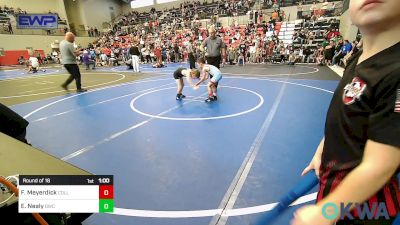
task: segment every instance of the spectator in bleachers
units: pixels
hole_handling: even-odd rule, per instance
[[[108,66],[109,64],[107,55],[103,52],[100,54],[100,66]]]
[[[7,24],[7,30],[9,34],[13,34],[13,30],[12,26],[11,21],[8,21]]]
[[[52,61],[56,63],[60,63],[58,55],[60,54],[54,49],[52,53]]]
[[[321,65],[320,66],[324,65],[324,49],[322,45],[318,45],[318,48],[315,55],[315,58],[317,65]]]
[[[361,49],[362,45],[362,41],[358,43],[356,39],[354,42],[353,40],[352,46],[352,50],[348,53],[344,57],[342,60],[343,66],[346,67],[347,65],[348,60]]]
[[[278,0],[274,0],[274,3],[272,4],[272,8],[277,11],[277,10],[281,9],[280,8]]]
[[[289,54],[288,59],[288,65],[295,65],[296,61],[296,56],[294,52],[295,51],[291,51]]]
[[[274,20],[273,24],[276,24],[274,22],[278,20],[277,19],[279,18],[279,14],[277,10],[276,10],[272,13],[271,18],[271,19],[273,22]]]
[[[352,44],[347,40],[345,40],[343,45],[340,51],[334,56],[332,60],[332,64],[335,65],[339,64],[341,59],[348,53],[352,50]]]
[[[86,50],[84,50],[82,60],[83,58],[83,63],[86,67],[86,70],[89,70],[90,69],[90,65],[93,65],[92,69],[95,69],[95,63],[93,59],[91,59],[91,57],[88,51]]]
[[[326,46],[324,50],[324,59],[326,64],[330,66],[331,64],[332,66],[332,59],[334,55],[334,43],[335,42],[331,41],[330,40],[329,45]]]
[[[280,63],[284,63],[286,59],[286,53],[287,53],[286,49],[283,44],[284,43],[281,43],[278,50],[279,51],[280,59]]]
[[[228,61],[230,65],[234,65],[235,60],[236,56],[235,48],[232,46],[230,46],[227,50],[227,57],[228,57],[227,61]]]
[[[340,35],[340,33],[337,29],[333,28],[331,28],[331,29],[326,35],[327,39],[330,40],[333,38],[334,38]]]
[[[48,53],[46,57],[47,59],[48,64],[51,60],[52,62],[52,56],[49,54]]]
[[[302,16],[303,12],[303,5],[301,1],[300,1],[297,7],[297,19],[299,19],[303,18],[303,14]]]
[[[94,27],[94,33],[96,37],[99,37],[100,35],[100,33],[98,29],[96,28],[98,27]]]
[[[180,53],[178,43],[175,43],[173,50],[174,54],[174,62],[180,62]]]
[[[43,64],[43,59],[40,53],[38,51],[36,55],[36,56],[39,63],[39,64]]]
[[[335,55],[338,54],[343,46],[343,40],[342,38],[338,38],[337,42],[334,38],[334,42],[336,43],[335,48]]]
[[[24,65],[25,64],[25,60],[23,56],[21,55],[18,59],[18,64],[20,65]]]
[[[42,58],[43,64],[49,64],[49,61],[47,56],[46,55],[42,57],[44,58]]]
[[[255,63],[256,51],[256,49],[255,44],[252,44],[249,49],[250,55],[250,60],[248,60],[252,63]]]
[[[156,44],[153,49],[153,53],[155,57],[156,61],[158,64],[162,64],[162,54],[161,56],[162,50],[160,44]]]

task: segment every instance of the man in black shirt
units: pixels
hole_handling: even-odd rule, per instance
[[[174,47],[174,51],[175,55],[174,60],[175,63],[180,62],[180,54],[179,47],[177,43],[175,43]]]
[[[243,54],[241,55],[246,56],[246,52],[247,46],[243,40],[239,46],[240,54]]]
[[[312,160],[303,172],[303,174],[314,168],[320,179],[320,186],[316,205],[303,207],[296,212],[292,225],[333,225],[337,219],[337,225],[363,224],[368,225],[377,224],[381,225],[392,224],[394,217],[400,212],[400,197],[399,184],[395,174],[399,171],[400,159],[400,60],[400,19],[400,0],[388,0],[384,1],[352,0],[350,4],[350,16],[354,25],[358,26],[363,37],[363,50],[358,53],[350,60],[342,78],[335,92],[328,111],[325,128],[325,136],[322,140]],[[352,203],[345,218],[339,212],[331,217],[325,215],[333,215],[325,211],[327,203],[336,205],[339,209],[342,205],[347,206]],[[354,203],[366,204],[374,216],[372,220],[361,215],[358,210],[352,211],[356,205]],[[373,209],[373,205],[383,204],[385,209]]]
[[[132,59],[132,63],[133,71],[136,72],[140,72],[139,63],[140,52],[137,45],[137,42],[133,43],[129,51],[129,55],[130,54]]]

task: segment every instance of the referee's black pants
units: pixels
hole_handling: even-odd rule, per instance
[[[195,58],[193,53],[189,53],[188,56],[188,60],[190,65],[190,69],[194,69],[196,68],[195,65]]]
[[[207,59],[207,64],[212,65],[218,68],[218,69],[220,68],[221,60],[221,56],[217,56],[215,57],[209,57],[205,58]]]
[[[77,89],[80,90],[81,88],[81,76],[79,68],[77,64],[64,64],[65,69],[70,73],[70,75],[68,79],[67,79],[63,85],[63,86],[67,86],[75,79]]]

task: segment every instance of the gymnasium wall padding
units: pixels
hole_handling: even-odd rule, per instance
[[[28,50],[8,50],[4,51],[5,55],[4,56],[0,56],[0,66],[11,65],[18,65],[18,58],[21,56],[23,56],[25,60],[29,59],[30,56],[29,55]],[[34,52],[39,52],[42,57],[46,55],[45,54],[43,50],[34,50]]]

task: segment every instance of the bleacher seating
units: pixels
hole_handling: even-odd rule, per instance
[[[299,1],[300,0],[279,0],[278,3],[279,3],[279,7],[284,7],[297,6]],[[315,2],[320,3],[320,1],[318,0],[301,0],[303,5],[307,5],[312,4]],[[264,10],[266,8],[272,8],[272,5],[267,5],[267,3],[266,2],[263,6]],[[343,0],[328,0],[328,2],[338,2]]]
[[[166,11],[155,11],[157,18],[160,22],[160,26],[165,23],[171,23],[174,19],[190,19],[190,20],[194,18],[194,13],[190,9],[186,16],[183,16],[180,8],[171,8]],[[219,5],[220,4],[217,0],[216,2],[204,4],[205,5],[197,5],[197,11],[199,15],[199,19],[209,19],[213,16],[216,9],[219,9],[218,15],[221,17],[228,16],[227,12],[221,9]],[[133,25],[142,24],[147,21],[151,21],[152,12],[146,12],[138,13],[136,12],[137,17],[133,23],[121,23],[121,18],[119,17],[116,23],[119,26],[129,26]],[[244,15],[248,12],[249,8],[241,7],[238,11],[238,15]],[[255,1],[252,1],[250,8],[255,4]],[[188,8],[190,6],[193,4],[189,4]],[[130,16],[128,14],[123,16]]]
[[[295,32],[295,24],[292,22],[284,22],[279,26],[279,30],[278,35],[279,40],[283,41],[284,44],[292,44],[293,40],[292,40],[294,32]],[[275,25],[275,30],[277,30],[276,27]]]
[[[8,14],[4,13],[0,13],[0,24],[4,24],[10,21],[10,16],[9,18]]]
[[[327,30],[331,28],[335,28],[338,29],[339,27],[339,20],[336,18],[326,18],[325,20],[317,22],[313,25],[312,26],[312,22],[308,21],[309,22],[304,22],[304,20],[296,20],[295,23],[295,27],[294,31],[297,32],[301,31],[305,26],[309,32],[313,31],[314,32],[319,30],[320,35],[316,36],[315,37],[312,42],[313,43],[308,45],[312,48],[310,49],[316,49],[319,44],[321,44],[325,40],[323,36],[323,32],[321,31]],[[302,44],[298,42],[293,42],[294,46],[297,47],[301,46]]]

